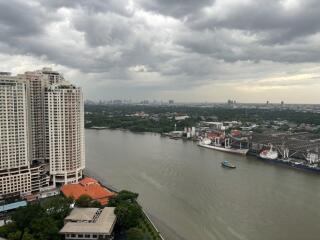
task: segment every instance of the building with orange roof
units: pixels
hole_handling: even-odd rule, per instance
[[[94,200],[99,201],[102,205],[106,205],[111,197],[115,196],[115,193],[110,191],[104,187],[100,185],[98,181],[92,178],[86,177],[80,181],[78,182],[80,183],[74,183],[63,185],[61,188],[61,192],[67,197],[71,197],[76,200],[80,198],[79,197],[83,195],[87,195],[93,199]]]

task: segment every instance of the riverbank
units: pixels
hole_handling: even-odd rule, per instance
[[[160,232],[150,218],[143,208],[141,204],[137,201],[136,201],[142,209],[143,216],[140,222],[139,223],[139,227],[143,232],[148,234],[152,239],[149,240],[164,240],[164,239]],[[103,180],[91,175],[85,174],[86,177],[89,177],[98,180],[99,184],[103,187],[117,194],[119,194],[120,191],[114,187],[108,184],[102,183],[105,181]]]

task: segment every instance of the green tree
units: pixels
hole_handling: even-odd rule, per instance
[[[23,233],[19,230],[8,234],[8,240],[18,240],[22,239],[22,235]]]
[[[34,240],[35,239],[32,234],[28,233],[30,232],[25,230],[24,235],[23,234],[22,240]]]
[[[40,240],[45,239],[56,240],[60,240],[59,230],[63,225],[63,221],[65,216],[69,214],[70,210],[70,200],[60,196],[48,199],[40,204],[32,204],[25,207],[19,208],[11,215],[12,222],[0,228],[0,236],[6,238],[10,240]]]
[[[46,199],[41,205],[46,211],[46,214],[58,221],[60,227],[62,227],[64,218],[70,214],[71,211],[70,204],[74,201],[70,198],[66,198],[62,196],[56,196],[58,197],[50,198]]]
[[[90,207],[97,208],[102,208],[102,206],[100,202],[95,200],[96,201],[93,201],[90,203]]]
[[[86,195],[81,195],[76,201],[76,206],[81,207],[89,207],[92,200],[92,198],[90,196]]]
[[[120,204],[125,202],[130,203],[134,203],[137,199],[139,195],[138,193],[134,193],[126,190],[122,190],[114,197],[109,200],[108,206],[113,207],[115,207]]]
[[[141,229],[137,228],[131,228],[126,232],[127,240],[143,240],[144,238],[144,234]]]
[[[45,239],[56,240],[60,239],[59,231],[59,227],[57,226],[57,222],[52,218],[49,216],[38,219],[35,219],[32,223],[32,227],[31,229],[36,239]]]
[[[43,208],[38,204],[32,204],[34,205],[29,205],[26,207],[21,207],[16,210],[13,214],[12,216],[12,220],[16,223],[17,228],[21,231],[20,238],[21,240],[25,230],[26,229],[31,229],[31,225],[33,220],[42,218],[45,214],[45,212]]]
[[[17,231],[17,227],[15,223],[16,222],[11,222],[1,227],[0,228],[0,237],[7,237],[9,233],[15,232]]]
[[[142,216],[142,210],[140,206],[138,204],[134,203],[122,203],[115,208],[115,213],[117,217],[119,225],[123,227],[125,229],[129,229],[129,228],[138,226],[140,220]]]

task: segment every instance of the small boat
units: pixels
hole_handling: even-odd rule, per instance
[[[236,168],[236,166],[235,165],[230,163],[230,162],[226,160],[222,162],[221,161],[221,165],[224,167],[231,168]]]

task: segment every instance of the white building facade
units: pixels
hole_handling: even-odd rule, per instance
[[[83,97],[81,88],[76,87],[67,82],[61,82],[50,86],[46,92],[46,102],[47,110],[46,110],[48,153],[49,155],[50,171],[54,185],[76,182],[82,177],[82,173],[85,166],[84,139],[84,110]]]
[[[84,103],[81,89],[76,87],[65,81],[61,74],[48,68],[13,76],[9,73],[0,73],[0,199],[15,195],[27,195],[48,187],[51,181],[53,188],[57,184],[76,182],[82,177],[82,173],[85,166],[84,147]]]
[[[27,194],[31,192],[30,158],[30,145],[28,131],[28,90],[25,82],[19,78],[11,77],[9,73],[0,73],[0,196],[7,196],[12,195]]]

